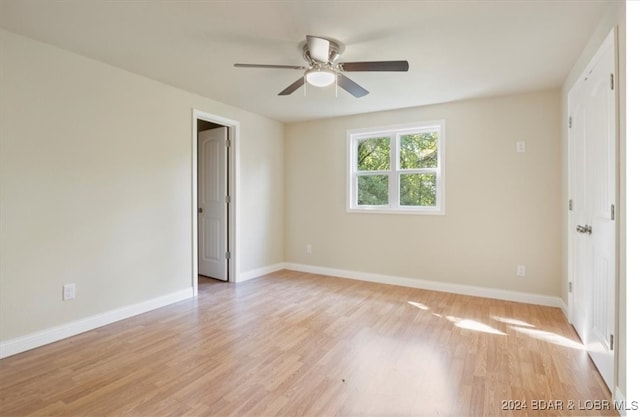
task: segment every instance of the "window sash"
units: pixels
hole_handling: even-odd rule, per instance
[[[373,131],[368,131],[361,133],[348,133],[350,149],[349,172],[350,176],[348,194],[348,211],[361,211],[382,212],[386,210],[393,212],[408,212],[433,213],[444,214],[444,204],[443,174],[442,169],[444,153],[443,137],[444,133],[444,121],[425,124],[415,128],[403,128]],[[438,135],[436,148],[437,154],[437,167],[400,169],[400,145],[401,137],[410,134],[430,133],[437,131]],[[436,180],[436,206],[413,206],[400,204],[400,177],[405,174],[435,174]],[[390,136],[390,170],[358,170],[358,149],[360,142],[370,139]],[[359,193],[358,184],[358,177],[380,175],[388,176],[388,205],[366,205],[358,204]]]
[[[362,207],[378,208],[383,207],[394,209],[406,208],[417,209],[433,209],[439,206],[440,193],[439,191],[441,187],[440,182],[440,169],[430,168],[428,169],[419,169],[392,171],[364,171],[353,174],[353,192],[355,199],[354,206],[359,208]],[[412,206],[400,204],[400,176],[409,174],[435,174],[436,178],[436,206]],[[358,178],[368,176],[388,176],[388,196],[389,204],[385,205],[365,205],[357,203],[359,193],[358,182]]]

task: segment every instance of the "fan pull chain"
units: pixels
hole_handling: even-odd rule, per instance
[[[335,82],[334,80],[335,88],[335,96],[337,99],[338,95],[338,76],[336,73]]]
[[[304,79],[303,90],[303,96],[306,97],[307,84],[306,77],[305,75]]]

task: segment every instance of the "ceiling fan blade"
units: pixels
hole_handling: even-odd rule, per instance
[[[338,74],[337,82],[339,86],[354,96],[354,97],[359,98],[368,94],[369,92],[361,86],[349,78],[342,74]]]
[[[307,45],[309,52],[310,57],[314,60],[318,62],[326,63],[329,61],[330,47],[330,41],[322,38],[306,35]]]
[[[239,68],[258,68],[281,69],[289,69],[304,70],[308,68],[304,67],[304,66],[282,65],[259,64],[251,64],[237,63],[233,66]]]
[[[277,95],[283,96],[281,95],[289,95],[295,91],[299,88],[304,84],[304,77],[301,77],[283,90]]]
[[[340,63],[342,70],[347,71],[400,71],[407,72],[409,67],[408,61],[401,60],[403,61],[380,61],[358,62],[350,62]]]

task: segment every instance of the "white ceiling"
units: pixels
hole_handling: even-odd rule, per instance
[[[0,27],[210,98],[285,122],[311,119],[415,106],[486,96],[551,88],[560,86],[610,1],[547,0],[455,1],[175,1],[0,0]],[[340,61],[387,60],[409,60],[410,68],[408,73],[348,73],[349,77],[370,91],[370,95],[357,99],[340,89],[336,99],[334,87],[320,89],[308,86],[305,97],[302,88],[290,96],[277,96],[279,92],[303,74],[295,70],[249,69],[233,68],[234,63],[305,65],[300,49],[306,34],[336,39],[347,45]]]

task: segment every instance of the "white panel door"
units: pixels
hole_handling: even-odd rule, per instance
[[[587,174],[590,204],[589,221],[592,231],[590,237],[592,250],[591,267],[593,289],[591,302],[592,308],[591,328],[589,331],[588,348],[593,360],[607,382],[609,388],[613,389],[613,351],[611,347],[615,322],[615,222],[612,213],[616,199],[616,140],[615,93],[612,87],[611,78],[615,71],[615,60],[613,38],[605,51],[594,65],[586,83],[587,103]]]
[[[613,343],[615,328],[616,227],[615,222],[616,184],[616,116],[614,81],[615,61],[614,33],[612,32],[591,62],[586,74],[573,88],[570,95],[570,112],[572,120],[570,135],[572,157],[571,182],[574,205],[571,219],[573,251],[571,262],[572,269],[571,320],[608,387],[613,390]]]
[[[227,127],[220,127],[198,133],[198,265],[198,274],[226,281],[228,265],[227,250]]]
[[[584,95],[585,90],[582,84],[572,89],[569,95],[569,104],[571,108],[570,149],[570,176],[572,194],[571,211],[569,233],[572,256],[569,261],[572,272],[569,302],[571,321],[582,341],[587,340],[589,301],[591,297],[591,271],[589,259],[593,256],[588,234],[577,232],[577,228],[588,224],[588,208],[590,204],[587,200],[587,191],[586,129],[587,107]]]

